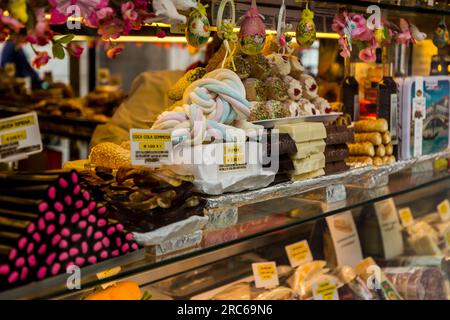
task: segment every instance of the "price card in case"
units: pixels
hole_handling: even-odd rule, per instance
[[[313,261],[313,259],[307,240],[305,240],[286,246],[285,249],[287,253],[290,263],[292,267],[296,267],[302,264],[307,263]]]
[[[414,222],[414,218],[411,211],[409,207],[407,207],[399,210],[398,213],[403,227],[407,227],[412,225]]]
[[[173,149],[171,136],[171,132],[166,130],[130,129],[131,154],[132,164],[138,166],[159,166],[162,164],[170,164],[172,161],[172,149]]]
[[[253,263],[252,268],[254,276],[256,288],[270,288],[277,287],[279,284],[278,274],[275,262],[264,262],[260,263]]]
[[[0,119],[0,162],[14,161],[26,158],[30,155],[41,152],[42,150],[42,141],[38,121],[37,114],[34,112],[29,113],[17,116]]]
[[[335,279],[330,278],[325,280],[319,281],[313,284],[312,288],[313,290],[313,294],[314,300],[339,300],[339,297],[337,289],[337,284]]]
[[[449,200],[445,200],[438,204],[437,209],[439,215],[442,221],[445,222],[450,220],[450,205]]]

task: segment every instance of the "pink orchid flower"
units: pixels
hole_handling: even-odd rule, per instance
[[[39,69],[43,66],[47,64],[49,62],[50,58],[47,52],[43,51],[36,51],[36,57],[33,59],[32,64],[35,68]]]
[[[374,51],[373,48],[369,47],[362,49],[359,53],[359,57],[362,61],[367,62],[372,62],[376,60],[376,56]]]

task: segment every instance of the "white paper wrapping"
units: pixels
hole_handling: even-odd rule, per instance
[[[160,245],[167,241],[188,235],[203,229],[208,222],[209,218],[205,216],[192,216],[187,219],[171,224],[150,232],[144,233],[138,233],[134,232],[133,234],[137,243],[144,246],[153,246]]]

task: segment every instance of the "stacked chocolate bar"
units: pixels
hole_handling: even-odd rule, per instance
[[[326,127],[327,137],[325,141],[326,142],[325,155],[325,174],[328,175],[342,172],[347,170],[350,168],[346,165],[345,160],[349,155],[349,151],[347,143],[354,143],[354,133],[352,129],[344,125],[328,125]]]
[[[310,123],[302,122],[304,123],[284,124],[275,126],[281,134],[288,134],[294,140],[297,151],[289,155],[293,163],[293,168],[290,172],[291,179],[295,181],[308,179],[324,175],[325,159],[324,150],[325,152],[325,145],[326,131],[324,125],[321,123]]]
[[[274,183],[279,183],[284,182],[290,180],[289,173],[294,170],[294,165],[290,155],[297,152],[296,144],[289,134],[283,133],[278,134],[277,140],[270,132],[267,136],[267,155],[270,159],[272,155],[278,157],[278,170],[275,179]],[[272,158],[270,164],[265,167],[268,167],[275,164]]]

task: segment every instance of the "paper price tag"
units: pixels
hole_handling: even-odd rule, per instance
[[[223,164],[219,164],[219,172],[226,172],[244,170],[247,168],[247,165],[245,153],[245,143],[225,143],[223,147]]]
[[[412,225],[414,222],[414,218],[411,211],[409,207],[407,207],[399,210],[398,213],[403,227],[407,227]]]
[[[291,267],[296,267],[302,264],[304,264],[313,261],[313,259],[307,240],[305,240],[286,246],[285,249],[287,253],[290,263]]]
[[[32,112],[27,114],[1,119],[0,122],[0,162],[13,161],[29,157],[28,156],[42,151],[42,141],[36,112]]]
[[[399,221],[399,217],[397,213],[397,209],[394,201],[392,198],[388,198],[388,199],[376,202],[374,205],[374,207],[381,233],[381,237],[383,246],[384,257],[387,259],[391,259],[402,254],[404,250],[403,238],[401,230],[402,228]]]
[[[172,145],[171,132],[166,130],[131,129],[130,132],[131,152],[132,164],[139,166],[158,166],[162,164],[170,164],[172,160]]]
[[[256,288],[272,288],[278,286],[279,282],[277,270],[275,262],[264,262],[260,263],[253,263],[252,268],[254,276]]]
[[[437,210],[442,221],[445,222],[449,220],[450,220],[450,205],[449,200],[444,200],[437,206]]]
[[[339,296],[338,294],[336,280],[332,279],[328,279],[326,280],[320,281],[313,284],[313,294],[314,300],[339,300]]]

